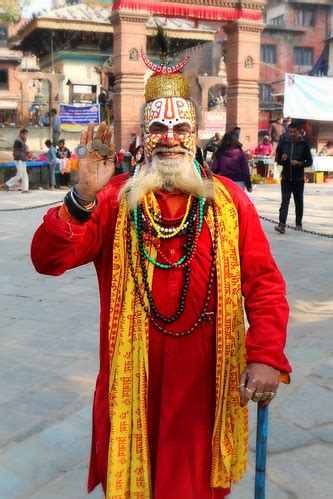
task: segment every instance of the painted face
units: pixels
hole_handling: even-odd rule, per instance
[[[176,142],[190,153],[191,157],[195,158],[196,148],[195,133],[196,129],[195,112],[195,108],[192,102],[179,97],[167,97],[148,102],[145,108],[144,121],[144,137],[146,153],[150,160],[153,152],[158,145],[162,145],[166,141],[168,137],[173,137]]]

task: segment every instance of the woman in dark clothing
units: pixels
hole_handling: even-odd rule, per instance
[[[227,132],[222,139],[217,149],[213,159],[212,168],[213,173],[214,173],[227,177],[251,193],[252,190],[252,185],[250,177],[250,172],[246,156],[242,149],[242,145],[239,141],[238,136],[233,132]]]

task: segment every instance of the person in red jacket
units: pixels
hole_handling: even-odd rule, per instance
[[[271,157],[274,156],[274,150],[272,144],[270,143],[270,139],[268,135],[264,135],[262,142],[259,144],[255,150],[255,154],[259,156],[267,156]]]
[[[163,66],[147,82],[143,130],[144,136],[145,161],[136,165],[133,176],[123,175],[114,176],[114,156],[110,130],[102,123],[95,134],[93,123],[81,134],[81,144],[77,150],[79,158],[78,183],[66,196],[63,206],[48,211],[32,242],[31,254],[36,271],[48,275],[60,275],[72,268],[94,261],[98,277],[101,305],[100,338],[100,366],[94,399],[92,448],[87,491],[92,491],[101,481],[106,498],[135,497],[162,499],[222,498],[230,493],[231,483],[239,481],[246,470],[247,440],[247,404],[250,399],[269,404],[277,392],[281,373],[289,373],[291,368],[284,354],[288,313],[284,281],[272,257],[269,246],[253,204],[239,187],[227,179],[211,175],[194,160],[196,149],[196,113],[187,78],[175,69]],[[242,297],[250,326],[245,336]]]

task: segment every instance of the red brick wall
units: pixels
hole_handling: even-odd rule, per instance
[[[14,75],[16,70],[19,66],[15,63],[15,65],[8,62],[0,62],[0,69],[8,69],[8,71],[9,87],[7,91],[3,89],[0,90],[1,95],[4,97],[4,94],[8,94],[8,96],[14,94],[19,94],[20,92],[20,86],[19,82],[15,79],[14,80]]]

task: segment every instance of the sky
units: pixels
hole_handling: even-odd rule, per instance
[[[30,0],[30,4],[23,9],[23,16],[26,17],[30,17],[33,13],[38,12],[39,12],[44,9],[45,10],[50,10],[52,5],[52,0]],[[43,7],[40,6],[42,5]]]

